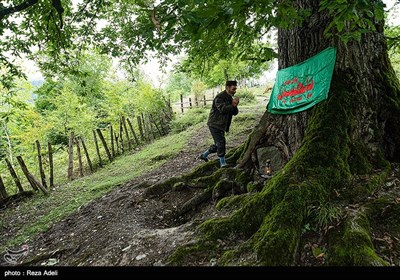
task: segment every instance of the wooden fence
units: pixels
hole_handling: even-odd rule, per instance
[[[112,162],[114,158],[152,141],[169,133],[169,124],[172,119],[172,110],[168,103],[168,110],[163,110],[156,116],[149,114],[143,114],[136,116],[137,125],[138,131],[133,128],[132,121],[127,117],[121,116],[117,130],[111,125],[105,128],[96,128],[92,130],[93,144],[95,148],[98,163],[95,167],[92,160],[94,156],[89,154],[88,141],[82,135],[75,135],[74,131],[70,131],[68,147],[68,159],[67,178],[69,181],[93,173],[97,167],[102,167],[108,162]],[[43,154],[41,145],[38,140],[35,143],[37,152],[40,180],[30,173],[21,155],[16,157],[21,169],[33,191],[25,191],[18,176],[14,166],[9,159],[5,158],[5,162],[13,181],[17,188],[17,193],[13,195],[8,195],[2,176],[0,175],[0,207],[6,207],[10,202],[15,201],[22,197],[28,196],[40,190],[47,196],[50,190],[54,187],[54,175],[53,148],[51,144],[47,142],[47,154]],[[46,175],[43,166],[43,161],[48,162],[49,180],[47,183]],[[75,161],[74,159],[74,151],[76,151]],[[77,168],[73,165],[77,161]],[[107,158],[104,158],[104,151]]]
[[[182,114],[184,113],[184,109],[191,109],[195,107],[204,107],[208,104],[211,104],[214,98],[214,94],[213,92],[212,99],[207,99],[205,94],[201,98],[197,98],[195,95],[192,102],[192,97],[184,98],[182,94],[180,96],[180,101],[178,104],[179,107]]]

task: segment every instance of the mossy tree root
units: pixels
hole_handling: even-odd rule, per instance
[[[330,244],[328,259],[330,265],[339,265],[344,266],[348,265],[355,266],[385,266],[389,264],[378,256],[375,251],[374,251],[370,233],[370,225],[367,217],[365,213],[365,209],[363,208],[358,210],[348,209],[347,218],[343,224],[341,230],[336,230],[330,234]]]

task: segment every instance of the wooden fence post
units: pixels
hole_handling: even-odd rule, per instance
[[[149,116],[152,124],[153,122],[157,130],[159,135],[161,136],[159,137],[163,136],[163,134],[159,128],[155,120],[152,115],[153,114],[149,114]]]
[[[21,156],[17,156],[17,159],[23,172],[28,180],[32,187],[35,191],[39,189],[45,194],[47,195],[49,194],[48,192],[43,186],[38,179],[35,178],[28,170]]]
[[[126,117],[122,116],[122,122],[125,133],[127,139],[128,145],[128,150],[131,150],[132,149],[131,142],[128,132],[126,124],[125,118]]]
[[[54,175],[53,160],[53,156],[52,147],[50,142],[48,142],[48,148],[49,166],[49,171],[50,175],[49,176],[49,180],[50,188],[54,187]]]
[[[109,150],[106,142],[104,138],[100,129],[96,129],[98,135],[103,145],[107,155],[110,162],[112,162],[112,157]]]
[[[38,140],[35,141],[36,144],[38,156],[39,170],[41,178],[42,184],[46,189],[47,187],[45,175],[45,173],[43,169],[42,159],[41,152],[41,148],[40,144]]]
[[[19,192],[24,192],[22,185],[12,165],[10,162],[6,157],[5,159],[6,163],[10,173],[17,187]]]
[[[75,139],[76,146],[77,148],[78,164],[79,176],[82,177],[84,176],[83,171],[82,157],[81,153],[79,140],[76,137]]]
[[[206,96],[204,95],[203,94],[204,106],[206,106]]]
[[[192,108],[192,101],[190,97],[189,98],[189,106],[191,110]]]
[[[80,140],[82,144],[82,148],[83,147],[86,158],[91,172],[93,172],[93,166],[91,161],[89,155],[84,139],[81,137],[79,137]]]
[[[70,133],[68,149],[68,165],[67,178],[70,182],[73,178],[73,147],[74,137],[74,133],[72,130]]]
[[[136,134],[134,130],[131,122],[129,118],[126,118],[127,121],[130,128],[131,132],[133,135],[135,142],[138,147],[139,143],[139,142]]]
[[[118,134],[116,133],[114,133],[115,142],[116,146],[116,152],[120,154],[122,153],[119,153],[120,147],[119,149],[119,145]]]
[[[123,138],[123,131],[122,118],[120,118],[119,127],[119,136],[121,148],[121,154],[123,154],[125,150]]]
[[[147,138],[152,142],[156,138],[154,132],[152,128],[152,124],[150,120],[149,114],[146,114],[145,119],[145,126],[147,133],[148,137]]]
[[[137,116],[137,121],[139,129],[139,132],[141,137],[141,141],[144,142],[145,142],[144,134],[142,124],[141,117],[139,116]]]
[[[116,155],[115,150],[114,140],[114,136],[113,127],[114,126],[110,125],[110,134],[111,138],[110,136],[111,148],[111,152],[113,159]]]
[[[3,182],[1,174],[0,175],[0,199],[3,199],[8,197],[8,195],[5,188],[4,182]]]
[[[183,97],[183,96],[181,93],[180,97],[181,103],[181,111],[183,115],[184,112]]]
[[[97,155],[98,155],[99,162],[99,166],[101,167],[103,166],[102,162],[102,158],[101,157],[99,148],[97,139],[96,135],[96,131],[94,130],[92,130],[93,134],[94,141]]]

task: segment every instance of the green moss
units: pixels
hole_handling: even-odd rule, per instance
[[[172,191],[178,191],[182,190],[186,188],[186,184],[183,182],[179,182],[175,183],[172,187]]]
[[[243,192],[245,190],[245,186],[251,181],[251,178],[247,172],[237,172],[235,177],[235,181],[241,188]]]
[[[300,188],[292,186],[290,191],[288,191],[283,200],[283,201],[274,207],[265,218],[261,226],[258,231],[254,236],[254,248],[257,253],[257,257],[261,265],[289,265],[293,264],[296,251],[300,239],[303,219],[305,211],[305,197],[307,192],[303,192]]]
[[[373,175],[368,182],[366,188],[369,192],[370,193],[371,193],[379,186],[383,184],[390,174],[391,170],[391,166],[389,165],[387,165],[385,169],[383,171]]]
[[[171,188],[177,183],[181,181],[181,178],[179,177],[173,177],[161,183],[155,184],[147,188],[145,192],[146,195],[160,195],[169,191],[173,189]]]
[[[342,191],[342,195],[350,200],[362,200],[369,196],[380,186],[381,186],[390,174],[391,166],[387,165],[385,169],[379,172],[372,173],[369,175],[364,175],[362,180],[359,178],[353,183],[349,185],[349,187]]]
[[[356,142],[358,143],[354,143],[350,144],[350,148],[351,152],[349,158],[349,160],[350,170],[352,174],[366,174],[370,172],[372,168],[372,166],[368,159],[367,159],[366,155],[370,154],[370,152],[365,146],[365,145],[360,142]]]
[[[224,266],[253,266],[257,264],[257,259],[253,249],[253,245],[251,241],[250,239],[250,241],[246,241],[235,246],[235,248],[231,249],[228,250],[223,253],[218,262],[219,265]],[[241,256],[245,256],[244,258]]]
[[[244,201],[244,200],[249,198],[248,194],[240,194],[242,195],[237,195],[226,197],[223,198],[219,200],[216,206],[216,209],[220,210],[225,209],[235,209],[240,207]]]
[[[206,241],[202,241],[200,240],[194,244],[186,245],[182,246],[175,250],[173,254],[169,256],[166,262],[169,265],[174,266],[181,266],[186,264],[190,264],[195,258],[199,258],[201,256],[209,256],[214,253],[216,248],[216,244],[212,242]]]
[[[328,259],[329,265],[350,266],[360,266],[383,265],[388,265],[388,263],[380,258],[373,249],[373,245],[371,240],[369,231],[370,227],[369,222],[365,214],[355,211],[349,213],[349,217],[343,225],[342,230],[334,232],[330,238],[330,243],[331,245],[328,252]]]
[[[215,240],[224,236],[229,236],[229,234],[233,231],[232,224],[229,218],[216,218],[205,221],[201,224],[198,229],[200,233],[202,233],[203,237],[207,240]]]
[[[219,264],[223,266],[226,266],[231,265],[233,260],[235,256],[236,255],[235,250],[228,250],[226,251],[225,251],[219,260]]]
[[[251,193],[252,192],[259,192],[263,189],[263,185],[264,186],[262,182],[258,181],[250,181],[246,186],[246,188],[247,192]]]
[[[242,144],[232,149],[227,153],[226,158],[228,164],[232,164],[236,163],[239,159],[239,158],[243,151],[245,146]]]

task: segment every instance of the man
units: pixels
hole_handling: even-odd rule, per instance
[[[225,132],[229,132],[229,128],[232,120],[232,116],[238,114],[238,110],[239,98],[234,96],[236,92],[237,86],[237,81],[227,81],[225,86],[225,90],[217,94],[213,101],[209,116],[207,123],[212,136],[214,141],[214,144],[210,146],[210,148],[200,155],[199,158],[207,162],[208,160],[208,155],[212,153],[217,153],[220,162],[220,166],[222,167],[226,166],[225,157],[226,147]]]

